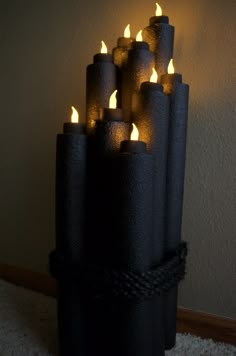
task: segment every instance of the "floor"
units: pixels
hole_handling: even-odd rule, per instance
[[[12,285],[4,281],[0,280],[0,356],[52,356],[57,354],[56,346],[57,342],[56,337],[56,306],[55,299],[43,296],[43,295]],[[202,355],[215,356],[236,356],[236,347],[232,346],[213,342],[212,340],[205,340],[189,335],[179,335],[177,337],[177,344],[174,350],[166,352],[166,356],[198,356]]]

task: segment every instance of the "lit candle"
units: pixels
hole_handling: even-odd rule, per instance
[[[125,140],[121,142],[120,147],[120,152],[123,153],[145,153],[146,151],[146,143],[138,140],[139,138],[139,132],[135,124],[133,122],[132,127],[133,125],[133,129],[131,133],[130,140]]]
[[[66,134],[84,134],[85,132],[85,124],[80,123],[79,120],[79,114],[77,110],[76,110],[74,106],[71,107],[72,111],[71,118],[70,117],[70,122],[68,122],[64,123],[63,129],[63,133]]]
[[[177,84],[182,84],[182,75],[177,73],[175,73],[175,71],[173,63],[173,59],[171,59],[168,65],[167,73],[168,71],[168,73],[161,76],[161,84],[163,85],[165,93],[168,94],[172,94],[175,89]]]
[[[94,57],[94,63],[89,65],[87,68],[86,83],[86,124],[88,133],[93,132],[95,125],[97,119],[102,119],[103,115],[103,108],[108,106],[110,94],[112,92],[117,88],[117,68],[112,61],[112,55],[108,53],[107,47],[103,41],[101,43],[101,53],[96,54]]]
[[[140,89],[141,83],[149,80],[152,70],[155,64],[154,59],[154,55],[149,51],[149,47],[147,43],[142,40],[142,31],[139,31],[136,37],[136,41],[132,43],[131,48],[129,51],[128,56],[127,64],[123,73],[122,88],[122,107],[124,111],[124,118],[127,122],[132,120],[131,114],[132,102],[132,97],[134,93]]]
[[[84,124],[79,123],[79,114],[73,106],[70,122],[64,124],[63,134],[57,134],[56,163],[56,250],[56,267],[62,270],[67,262],[74,266],[79,266],[84,256],[84,243],[86,212],[85,206],[86,198],[86,185],[87,141]],[[80,330],[84,324],[81,313],[80,304],[78,301],[79,296],[75,290],[74,280],[70,278],[65,278],[60,273],[57,277],[58,322],[59,332],[60,353],[64,355],[69,354],[83,354],[83,342],[74,332],[74,324]]]
[[[130,24],[128,24],[125,29],[124,32],[124,36],[119,38],[118,39],[117,43],[117,47],[113,49],[113,58],[114,64],[115,64],[120,68],[121,68],[126,64],[128,56],[128,51],[131,47],[131,45],[134,40],[135,39],[131,37],[130,28]]]
[[[121,141],[128,139],[130,132],[130,124],[123,121],[123,113],[121,108],[117,108],[117,101],[116,97],[117,93],[116,89],[111,95],[109,101],[109,108],[104,108],[103,113],[103,120],[96,121],[95,134],[95,138],[96,142],[95,146],[96,154],[102,156],[107,155],[111,155],[119,151]]]
[[[97,187],[98,194],[94,200],[97,205],[96,220],[92,219],[93,239],[89,244],[90,250],[94,249],[91,261],[96,265],[109,270],[142,273],[151,269],[152,250],[153,188],[153,157],[145,152],[145,144],[137,141],[137,135],[133,142],[135,146],[126,147],[111,158],[105,160],[105,171],[100,168],[99,173],[103,175]],[[149,356],[154,355],[152,349],[153,332],[152,305],[152,299],[131,301],[123,300],[118,297],[92,303],[89,305],[95,304],[96,306],[90,314],[88,325],[94,325],[89,336],[93,341],[89,347],[89,355]],[[117,333],[120,333],[119,341],[117,344]],[[159,332],[159,330],[155,330],[155,335]],[[129,336],[132,329],[132,337]]]
[[[78,264],[81,255],[82,247],[81,249],[84,230],[84,224],[85,214],[84,210],[85,194],[86,156],[87,142],[86,144],[85,125],[79,122],[79,114],[73,106],[72,109],[71,121],[64,124],[63,134],[57,134],[56,169],[56,236],[57,248],[67,257]],[[75,246],[80,247],[81,248],[75,248]]]
[[[153,68],[150,80],[141,84],[140,92],[135,96],[134,113],[134,121],[138,128],[140,133],[140,140],[146,142],[147,146],[147,152],[152,154],[154,163],[153,168],[153,206],[154,218],[152,221],[153,236],[152,253],[152,265],[156,266],[163,260],[165,239],[165,219],[166,197],[167,156],[168,150],[168,137],[169,115],[169,98],[164,94],[162,85],[157,83],[158,77],[156,70]],[[153,307],[156,312],[153,323],[155,330],[160,330],[156,334],[153,345],[155,355],[164,355],[164,346],[162,334],[163,324],[162,326],[163,306],[162,297],[158,296],[153,299]]]
[[[164,92],[170,97],[170,113],[169,136],[167,167],[167,193],[166,216],[166,238],[165,242],[166,254],[170,254],[179,246],[181,239],[181,232],[184,185],[185,162],[188,110],[189,85],[182,83],[182,76],[174,72],[173,62],[171,59],[168,69],[168,74],[161,76],[161,82],[164,88]],[[165,296],[165,301],[164,308],[165,312],[164,325],[166,349],[170,349],[174,346],[176,338],[176,319],[177,297],[177,288],[172,288]]]
[[[170,60],[173,56],[174,36],[174,27],[169,24],[169,20],[167,16],[162,15],[162,10],[159,4],[156,2],[156,16],[150,17],[150,25],[143,30],[143,37],[145,41],[149,44],[151,50],[155,55],[155,66],[158,73],[159,77],[163,74],[167,72],[167,67]]]

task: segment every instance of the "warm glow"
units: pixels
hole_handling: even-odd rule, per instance
[[[158,74],[156,70],[154,69],[156,68],[152,68],[152,74],[150,78],[150,82],[155,83],[157,83],[158,78]]]
[[[141,42],[143,41],[142,34],[142,30],[140,30],[137,35],[136,37],[136,41]]]
[[[72,111],[71,120],[72,123],[78,123],[79,121],[79,115],[78,111],[73,107],[75,106],[71,106]]]
[[[131,135],[130,139],[136,141],[138,140],[139,136],[139,132],[135,124],[133,123],[132,122],[133,129],[131,133]]]
[[[131,35],[130,30],[130,24],[128,24],[125,29],[124,32],[124,37],[126,38],[130,38]]]
[[[162,16],[162,10],[161,6],[157,3],[156,4],[156,16]]]
[[[113,109],[117,108],[117,100],[116,98],[117,90],[115,90],[110,97],[109,102],[109,108]]]
[[[101,41],[102,47],[101,46],[101,51],[99,52],[104,53],[108,53],[107,47],[105,43],[103,42],[105,41]]]
[[[175,72],[175,71],[173,63],[173,59],[171,59],[168,66],[168,74],[174,74]]]

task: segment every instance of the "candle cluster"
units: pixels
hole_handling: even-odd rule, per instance
[[[71,121],[64,124],[64,133],[57,136],[56,209],[56,250],[77,269],[82,264],[94,265],[107,270],[124,272],[143,273],[159,266],[178,249],[181,239],[181,230],[188,107],[188,85],[182,83],[182,75],[174,73],[173,61],[174,27],[170,25],[168,17],[162,14],[161,6],[156,3],[156,16],[151,17],[149,26],[139,31],[135,39],[131,37],[129,24],[125,29],[123,37],[118,38],[117,46],[109,55],[105,42],[101,41],[101,49],[87,68],[86,85],[86,124],[79,123],[78,114],[73,106]],[[160,356],[175,345],[176,329],[177,286],[156,296],[150,300],[130,302],[97,299],[89,302],[78,288],[72,286],[74,282],[61,277],[58,281],[59,294],[58,299],[59,334],[61,355],[116,356]],[[78,334],[75,338],[75,325],[78,325]]]

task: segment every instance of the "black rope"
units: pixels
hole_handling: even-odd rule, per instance
[[[187,253],[187,243],[182,241],[178,248],[160,265],[148,271],[141,273],[137,273],[129,271],[114,270],[110,270],[91,265],[73,266],[65,263],[64,259],[58,255],[56,251],[53,252],[50,257],[51,274],[56,278],[67,277],[77,278],[82,287],[81,289],[88,297],[95,298],[115,298],[133,300],[141,300],[151,298],[178,285],[181,280],[184,279]]]

